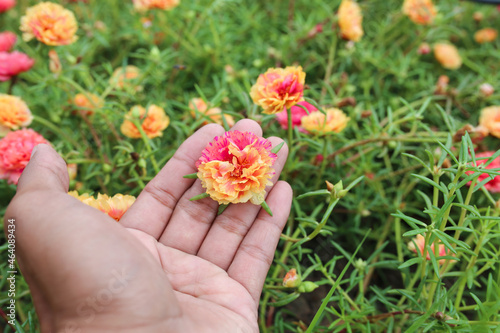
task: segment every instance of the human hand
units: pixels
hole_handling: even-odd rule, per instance
[[[118,223],[98,210],[84,204],[67,194],[69,181],[66,166],[61,157],[49,146],[39,144],[19,181],[17,191],[7,210],[5,219],[15,219],[16,252],[19,265],[30,288],[43,332],[125,332],[129,331],[152,332],[258,332],[257,311],[260,294],[281,233],[290,211],[292,192],[288,183],[277,180],[287,157],[287,146],[282,148],[274,165],[276,173],[266,201],[275,216],[270,216],[260,207],[250,203],[231,205],[217,217],[217,202],[207,198],[192,202],[189,198],[204,192],[199,180],[185,179],[181,176],[196,172],[195,163],[208,142],[225,132],[219,125],[207,125],[188,138],[156,177],[150,182]],[[261,137],[262,131],[258,124],[249,120],[241,120],[232,129],[252,132]],[[276,138],[269,138],[274,147],[283,140]]]

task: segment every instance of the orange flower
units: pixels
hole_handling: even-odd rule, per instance
[[[105,213],[118,222],[124,214],[128,209],[135,201],[136,199],[134,196],[128,195],[117,194],[112,197],[107,196],[109,195],[99,193],[96,198],[95,198],[87,193],[80,195],[75,191],[71,191],[67,193],[76,198],[82,202]]]
[[[264,114],[274,114],[282,111],[286,108],[292,107],[294,105],[303,100],[303,93],[306,74],[303,72],[302,67],[289,67],[284,68],[273,68],[269,69],[263,74],[259,75],[256,83],[251,87],[250,95],[254,103],[264,108]]]
[[[7,179],[8,183],[17,184],[22,172],[30,160],[32,150],[37,145],[42,143],[49,144],[49,142],[43,138],[43,136],[31,129],[23,129],[15,131],[9,132],[4,138],[0,139],[0,179]]]
[[[413,240],[408,243],[408,249],[414,253],[418,253],[419,252],[422,256],[424,251],[425,245],[425,237],[420,234],[418,234]],[[439,243],[438,245],[438,249],[436,252],[435,245],[437,243],[433,243],[430,247],[431,251],[435,254],[436,257],[440,256],[439,257],[448,255],[452,254],[451,252],[447,251],[444,245],[444,244]],[[442,259],[437,261],[440,264],[444,263],[446,259]],[[430,256],[428,252],[426,252],[426,259],[429,260]],[[416,243],[417,247],[414,247]]]
[[[196,112],[203,114],[207,119],[207,117],[217,124],[223,125],[224,123],[222,117],[222,110],[217,107],[212,108],[208,108],[208,106],[203,99],[199,98],[192,98],[189,103],[189,108],[193,117],[196,116]],[[234,125],[234,120],[232,116],[224,114],[224,118],[228,126],[231,127]],[[203,124],[205,125],[209,123],[207,120]]]
[[[134,8],[139,11],[144,11],[152,9],[155,9],[170,10],[178,6],[180,2],[180,0],[133,0]]]
[[[139,130],[131,120],[135,118],[142,122],[141,127],[147,137],[152,138],[162,136],[162,131],[167,128],[170,122],[169,118],[165,113],[164,109],[155,105],[149,105],[147,112],[145,108],[137,105],[131,108],[130,112],[126,116],[124,121],[121,126],[121,132],[126,136],[130,138],[141,138],[141,134]]]
[[[69,163],[71,164],[67,164],[67,168],[70,181],[76,179],[78,167],[77,164],[73,163]]]
[[[42,2],[34,6],[28,8],[25,16],[21,17],[21,24],[20,29],[23,33],[23,40],[28,41],[35,38],[45,44],[54,46],[70,44],[77,40],[76,34],[78,27],[74,14],[58,4],[47,2]]]
[[[481,112],[479,122],[480,127],[486,128],[490,135],[500,138],[500,106],[492,106],[481,109]]]
[[[316,134],[323,135],[334,132],[339,133],[345,128],[350,118],[346,116],[342,110],[335,108],[331,108],[326,110],[325,109],[326,115],[321,112],[313,112],[306,116],[302,117],[301,122],[302,127],[307,131]]]
[[[51,50],[48,52],[49,60],[49,69],[52,73],[56,74],[60,74],[62,71],[62,65],[60,61],[59,57],[56,51],[55,50]]]
[[[298,276],[295,268],[293,268],[288,271],[283,279],[283,286],[289,288],[294,288],[301,284],[301,279],[299,275]]]
[[[90,93],[86,92],[85,94],[81,93],[76,94],[72,101],[72,103],[78,108],[74,111],[77,112],[81,115],[89,116],[93,115],[95,110],[102,107],[104,103],[100,97]]]
[[[434,5],[431,0],[405,0],[403,4],[403,13],[409,17],[411,21],[417,24],[423,25],[427,25],[432,23],[437,13],[437,11]]]
[[[481,44],[485,43],[492,42],[497,38],[498,34],[497,30],[492,28],[483,28],[485,29],[478,30],[474,35],[474,40],[479,43]]]
[[[33,118],[31,113],[28,107],[25,102],[18,97],[4,94],[0,94],[0,136],[6,135],[11,129],[15,130],[21,127],[25,127],[30,125]]]
[[[116,68],[111,77],[109,81],[110,85],[114,86],[120,89],[132,88],[138,91],[142,88],[133,82],[140,76],[141,72],[139,68],[135,66],[129,65],[125,67],[120,67]]]
[[[356,42],[360,40],[363,35],[362,22],[363,17],[359,5],[355,2],[351,0],[342,0],[338,12],[339,24],[343,39],[344,38]]]
[[[272,184],[271,179],[275,172],[272,166],[278,155],[271,152],[272,146],[271,142],[250,132],[230,131],[221,136],[217,137],[203,150],[202,155],[196,164],[198,171],[198,177],[201,181],[203,187],[212,199],[222,204],[251,202],[259,205],[264,202],[265,194],[265,187]]]
[[[457,69],[462,66],[462,61],[457,49],[454,45],[447,43],[438,43],[434,45],[434,55],[436,59],[444,68],[449,69]]]

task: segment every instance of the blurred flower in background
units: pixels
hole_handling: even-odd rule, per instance
[[[180,2],[180,0],[133,0],[134,8],[139,11],[144,11],[152,9],[155,9],[170,10],[178,6]]]
[[[264,202],[266,186],[272,185],[271,179],[275,172],[272,167],[278,155],[271,152],[272,146],[271,142],[250,132],[231,131],[217,137],[203,150],[202,155],[196,163],[198,170],[198,177],[201,181],[203,187],[212,199],[222,204],[251,202],[259,205]]]
[[[325,110],[326,114],[319,112],[314,112],[302,118],[301,123],[302,127],[307,131],[314,134],[323,135],[333,133],[339,133],[346,127],[348,122],[350,119],[342,110],[335,108],[330,108]]]
[[[302,101],[291,107],[292,123],[292,128],[297,127],[300,132],[306,132],[301,125],[301,121],[303,117],[313,112],[317,112],[317,108],[311,104],[305,101]],[[277,121],[278,121],[283,129],[288,129],[288,113],[285,109],[284,111],[277,113],[276,116]],[[303,108],[304,106],[307,110],[307,111]]]
[[[343,38],[356,42],[360,40],[363,35],[362,20],[363,18],[361,10],[358,4],[351,0],[342,0],[338,12],[339,25],[341,32]]]
[[[0,52],[0,81],[6,81],[11,79],[12,77],[29,70],[34,65],[34,60],[22,52],[15,51],[13,52]]]
[[[124,67],[119,67],[115,69],[109,81],[110,85],[120,89],[133,89],[139,92],[142,88],[135,81],[140,76],[141,72],[139,68],[133,65],[129,65]]]
[[[16,0],[0,0],[0,13],[4,12],[10,9],[16,5]]]
[[[483,28],[485,29],[478,30],[474,35],[474,40],[480,44],[492,42],[497,38],[498,34],[497,30],[492,28]]]
[[[30,125],[33,118],[31,112],[26,104],[23,100],[18,97],[10,95],[4,94],[0,94],[0,137],[5,135],[12,130],[16,130],[22,127],[26,127]]]
[[[415,253],[419,252],[423,256],[425,245],[425,237],[419,233],[415,238],[411,239],[413,240],[408,243],[408,249]],[[445,248],[444,244],[438,244],[438,250],[435,249],[435,243],[430,245],[431,252],[432,251],[436,257],[446,256],[453,253],[448,253]],[[441,259],[437,262],[442,265],[447,259]],[[426,252],[426,259],[430,261],[430,256],[428,252]]]
[[[137,105],[133,107],[125,117],[125,119],[120,128],[122,133],[129,138],[141,138],[141,133],[132,120],[135,119],[141,123],[141,127],[147,137],[152,138],[162,136],[163,130],[167,128],[170,122],[170,118],[165,113],[164,109],[155,105],[150,105],[147,110],[141,106]]]
[[[6,179],[11,184],[17,184],[22,172],[30,160],[31,153],[34,147],[39,144],[49,144],[49,142],[43,138],[43,136],[31,129],[23,129],[15,131],[9,132],[4,138],[0,139],[0,179]]]
[[[13,47],[17,40],[17,36],[13,32],[7,31],[5,32],[1,32],[0,35],[0,52],[5,52],[10,51],[12,47]]]
[[[25,16],[21,16],[21,24],[20,29],[23,33],[23,40],[28,41],[34,38],[45,44],[54,46],[71,44],[77,40],[76,34],[78,27],[74,14],[60,5],[49,2],[41,2],[34,6],[28,8]]]
[[[487,190],[493,193],[500,193],[500,176],[496,175],[491,176],[487,173],[483,173],[478,177],[477,182],[480,182],[488,178],[494,177],[484,185]],[[475,154],[475,157],[477,161],[477,165],[479,166],[485,163],[488,159],[490,157],[496,153],[496,151],[488,151],[484,152]],[[485,169],[500,169],[500,157],[496,157]],[[473,171],[466,171],[467,175],[474,173]],[[486,158],[481,160],[477,160],[480,158]],[[471,182],[467,183],[470,187]]]
[[[93,115],[96,109],[101,108],[104,104],[103,100],[98,96],[91,93],[88,92],[84,93],[79,93],[75,95],[71,102],[76,106],[74,113],[78,113],[81,115],[89,116]]]
[[[462,64],[462,60],[458,51],[455,46],[449,43],[436,43],[434,46],[434,55],[436,59],[444,68],[449,69],[456,69],[460,68]]]
[[[201,98],[192,98],[189,102],[188,106],[190,110],[193,117],[196,116],[197,112],[209,118],[214,122],[223,126],[224,122],[222,116],[222,111],[220,108],[216,107],[209,108],[206,102]],[[234,125],[234,118],[230,115],[224,114],[224,118],[228,126],[231,127]],[[205,125],[209,123],[207,120],[203,124]]]
[[[259,75],[257,82],[251,87],[250,95],[254,103],[260,106],[264,109],[263,113],[268,114],[274,114],[292,106],[303,100],[303,95],[305,79],[306,74],[303,71],[301,66],[294,67],[290,66],[285,68],[270,68],[263,74]]]
[[[432,23],[437,13],[437,11],[434,5],[431,0],[405,0],[403,4],[402,10],[405,15],[409,17],[410,20],[417,24],[423,25],[427,25]]]
[[[82,202],[90,206],[95,208],[108,215],[115,220],[119,221],[124,214],[133,203],[135,202],[136,198],[130,195],[117,194],[112,197],[105,194],[98,193],[97,198],[95,198],[87,193],[81,194],[83,195],[78,195],[77,191],[71,191],[67,193],[76,198]]]
[[[479,125],[487,129],[490,135],[500,138],[500,106],[491,106],[482,109],[480,114]]]

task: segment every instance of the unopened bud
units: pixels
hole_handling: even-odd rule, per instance
[[[289,288],[293,288],[298,287],[301,283],[301,279],[299,275],[298,276],[295,268],[292,268],[291,270],[287,272],[283,280],[283,286]]]
[[[49,69],[52,73],[56,74],[60,74],[62,70],[62,66],[58,55],[56,51],[54,50],[50,50],[48,54],[49,56]]]
[[[317,287],[318,289],[318,285],[311,281],[303,281],[297,289],[298,292],[303,293],[307,292],[306,293],[314,291]]]

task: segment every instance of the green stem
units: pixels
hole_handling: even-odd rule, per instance
[[[33,119],[35,121],[50,129],[53,133],[57,134],[73,145],[73,147],[77,148],[78,150],[82,150],[82,148],[79,143],[72,138],[67,134],[62,131],[61,128],[58,127],[51,122],[45,119],[38,116],[34,116]]]
[[[287,114],[288,120],[287,118],[288,127],[287,131],[288,135],[288,141],[289,149],[292,149],[293,145],[293,135],[292,120],[292,116],[291,107],[289,108],[287,108]]]

